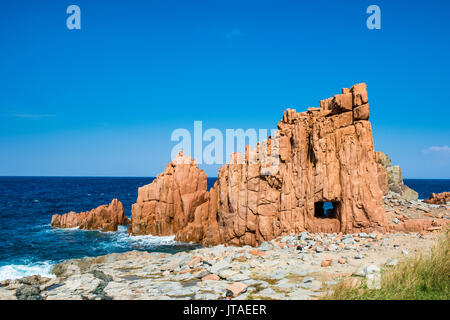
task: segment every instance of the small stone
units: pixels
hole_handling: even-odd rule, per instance
[[[246,275],[241,273],[237,273],[232,275],[226,280],[237,282],[242,282],[250,279],[249,276]]]
[[[268,251],[273,249],[273,245],[269,242],[265,241],[266,242],[261,243],[260,247],[258,248],[262,251]]]
[[[218,275],[214,274],[210,274],[206,276],[205,276],[201,279],[202,281],[211,280],[216,281],[220,280],[220,277]]]
[[[334,244],[330,244],[328,247],[328,251],[335,251],[339,249],[339,248],[338,246]]]
[[[233,276],[237,274],[236,272],[228,269],[226,270],[220,271],[218,275],[219,275],[220,278],[228,280]]]
[[[342,240],[342,243],[347,244],[354,244],[355,242],[355,241],[352,237],[350,238],[346,238]]]
[[[234,297],[240,296],[239,295],[247,290],[247,285],[241,282],[236,282],[226,287],[226,289],[231,291],[232,292]]]
[[[363,254],[359,253],[357,253],[356,255],[355,253],[354,259],[363,259]]]
[[[214,264],[211,268],[211,273],[217,274],[222,271],[227,269],[231,269],[231,267],[230,262],[224,259]]]
[[[398,260],[396,259],[391,259],[389,258],[386,262],[386,264],[384,265],[389,266],[396,266],[398,264]]]
[[[313,281],[315,279],[312,277],[305,277],[302,283],[305,283],[303,284],[308,283],[309,283]]]
[[[370,274],[379,273],[381,271],[380,268],[374,265],[370,265],[364,268],[364,273],[366,276]]]
[[[303,261],[309,261],[310,259],[310,257],[306,254],[303,253],[299,255],[299,258]]]
[[[330,266],[333,260],[334,259],[329,258],[328,259],[324,259],[321,263],[321,267],[326,267]]]

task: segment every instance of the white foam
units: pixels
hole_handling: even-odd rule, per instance
[[[92,231],[90,230],[79,229],[79,226],[75,226],[77,227],[67,228],[53,228],[48,231],[52,232],[69,231],[79,230],[82,231]]]
[[[52,278],[56,277],[49,272],[53,269],[53,264],[47,261],[32,263],[25,265],[8,265],[0,267],[0,282],[7,279],[11,279],[11,280],[33,275],[40,275],[46,277]]]
[[[172,246],[181,243],[176,241],[175,240],[175,236],[154,236],[150,235],[130,236],[127,232],[127,227],[123,226],[119,226],[119,230],[112,235],[112,241],[108,244],[113,246],[133,249],[129,247],[148,249],[157,246]]]

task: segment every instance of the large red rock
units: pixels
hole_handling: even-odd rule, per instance
[[[429,204],[443,204],[450,203],[450,192],[444,192],[440,193],[437,194],[433,193],[432,193],[430,198],[423,201]]]
[[[102,205],[90,211],[78,213],[70,212],[62,215],[56,214],[52,216],[51,226],[55,228],[72,228],[79,227],[79,229],[97,230],[99,229],[105,232],[108,231],[117,231],[119,225],[127,225],[129,221],[125,214],[125,212],[122,203],[116,199],[113,199],[109,205]]]
[[[310,108],[306,111],[299,113],[291,109],[285,111],[282,119],[278,124],[278,134],[261,144],[254,150],[248,147],[245,155],[233,154],[230,161],[219,169],[218,178],[213,188],[207,193],[206,175],[198,168],[194,160],[181,154],[150,184],[139,189],[137,203],[133,205],[130,232],[134,234],[175,235],[177,240],[192,241],[208,245],[223,243],[235,245],[255,245],[279,236],[303,231],[318,232],[332,232],[387,231],[388,227],[382,206],[382,191],[379,185],[369,113],[366,84],[358,84],[349,89],[343,89],[342,94],[320,101],[320,108]],[[322,206],[324,202],[331,202],[335,205],[330,215],[324,216]]]
[[[177,234],[177,237],[186,240],[200,242],[204,238],[205,228],[207,224],[203,222],[203,216],[208,212],[208,204],[209,194],[207,191],[207,177],[203,170],[198,169],[196,161],[180,152],[179,154],[153,182],[143,187],[139,188],[137,201],[132,207],[132,218],[129,232],[134,235],[142,235],[149,234],[162,236]]]

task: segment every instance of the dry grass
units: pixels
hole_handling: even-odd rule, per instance
[[[430,253],[423,253],[402,261],[395,267],[388,269],[382,273],[381,282],[381,289],[368,289],[364,281],[360,284],[356,283],[353,278],[341,282],[334,287],[332,292],[321,299],[336,300],[450,300],[450,234],[448,230],[439,241],[432,249]]]

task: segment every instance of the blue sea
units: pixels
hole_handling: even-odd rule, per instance
[[[131,205],[136,201],[138,187],[151,183],[154,178],[134,178],[54,177],[0,177],[0,280],[17,278],[34,274],[49,276],[53,265],[65,259],[102,255],[110,253],[137,250],[169,252],[194,249],[196,245],[176,242],[173,237],[137,236],[130,237],[126,232],[128,227],[119,227],[119,232],[105,232],[72,229],[52,229],[50,223],[52,215],[74,211],[78,212],[92,209],[100,205],[109,203],[113,198],[117,198],[123,203],[127,216],[131,216]],[[405,179],[405,183],[419,192],[419,199],[427,198],[431,194],[450,190],[450,180],[427,180]],[[208,189],[214,184],[216,178],[209,178]]]

